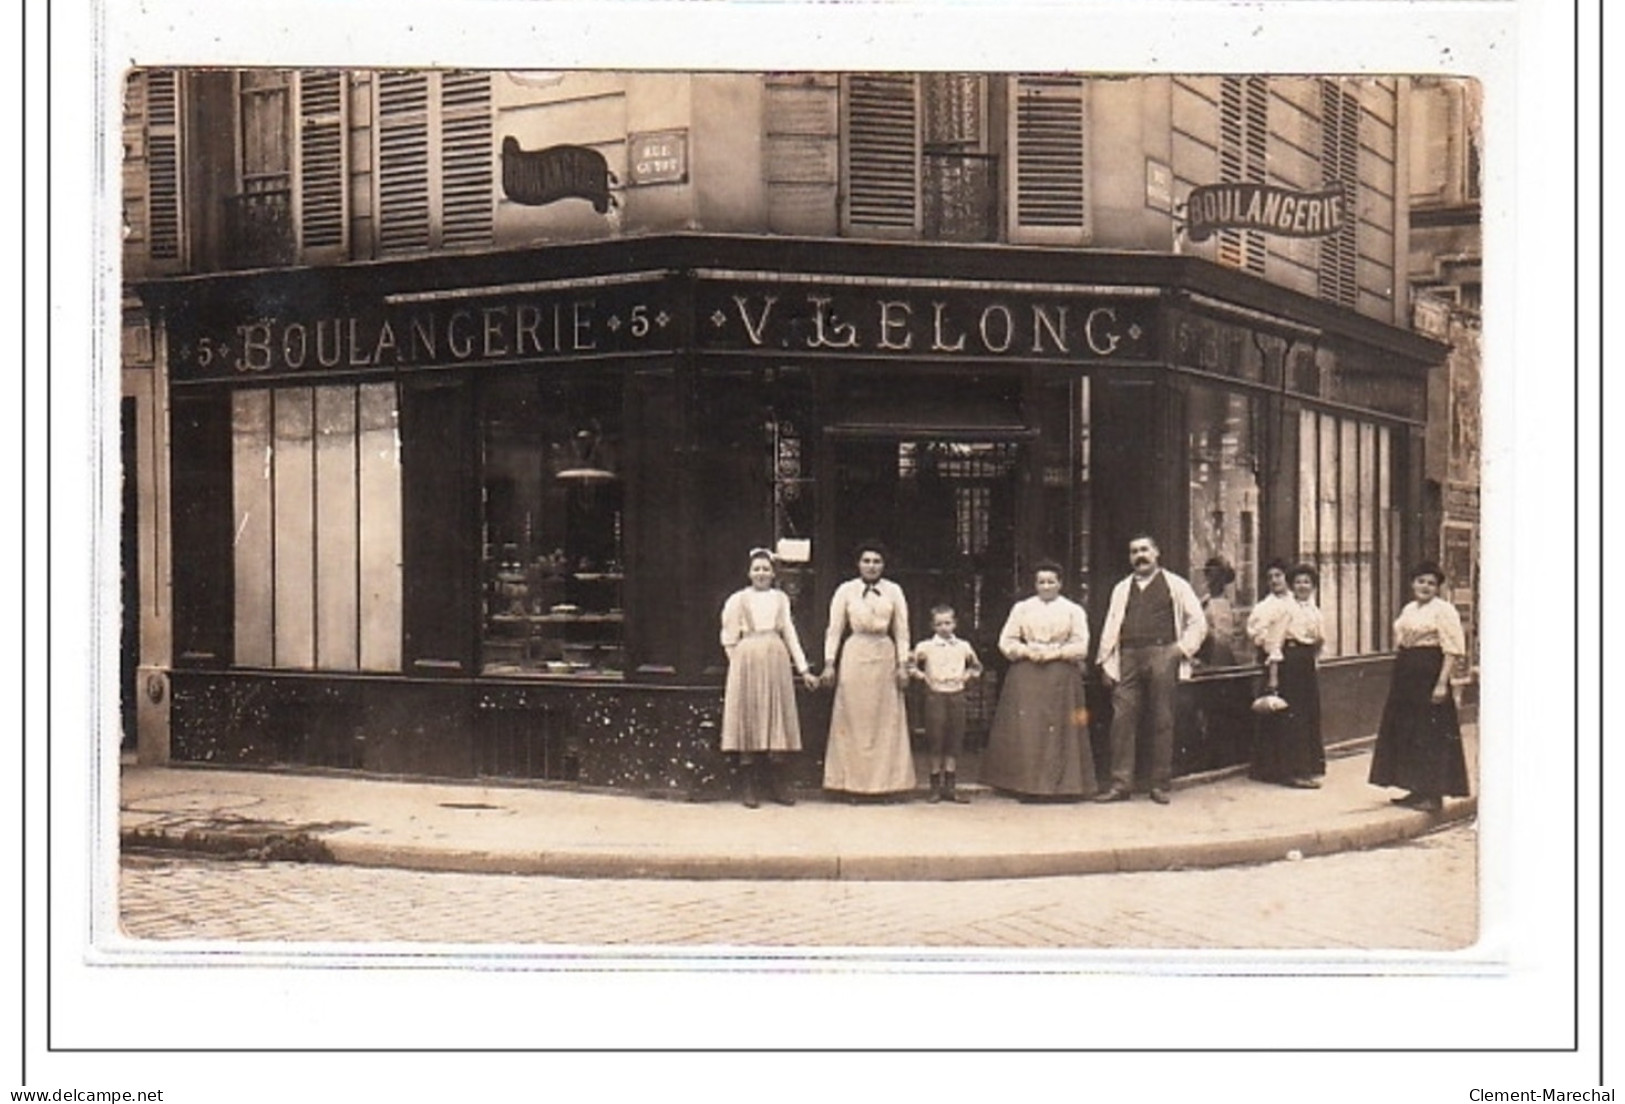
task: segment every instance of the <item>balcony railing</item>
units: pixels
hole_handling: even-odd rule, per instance
[[[291,189],[283,188],[251,192],[228,197],[225,201],[226,261],[234,267],[251,267],[290,264],[297,258],[291,207]]]

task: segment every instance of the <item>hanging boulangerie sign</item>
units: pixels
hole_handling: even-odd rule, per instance
[[[1223,183],[1198,186],[1191,191],[1185,203],[1186,229],[1191,242],[1201,242],[1220,229],[1242,229],[1290,237],[1307,238],[1331,236],[1342,230],[1346,219],[1346,195],[1341,189],[1308,193],[1260,183]]]
[[[605,214],[616,203],[609,190],[619,182],[602,153],[588,147],[572,145],[556,145],[533,151],[522,150],[515,138],[509,135],[502,142],[502,187],[507,198],[516,203],[531,206],[541,206],[566,198],[582,198],[588,200],[599,214]]]

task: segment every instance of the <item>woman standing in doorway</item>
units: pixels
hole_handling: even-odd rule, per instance
[[[1078,800],[1095,795],[1096,783],[1088,730],[1080,665],[1087,659],[1090,637],[1083,607],[1061,596],[1061,566],[1051,561],[1041,561],[1034,568],[1034,595],[1015,604],[999,637],[999,648],[1011,664],[1004,680],[980,780],[1024,799]]]
[[[802,748],[791,670],[793,666],[809,689],[817,686],[806,659],[793,622],[788,596],[774,587],[775,571],[772,554],[762,547],[751,550],[748,569],[750,585],[728,597],[721,614],[721,641],[729,660],[722,725],[721,750],[737,755],[743,803],[747,808],[758,808],[763,781],[771,800],[783,805],[795,804],[777,770],[779,758]]]
[[[1458,661],[1466,655],[1465,638],[1457,609],[1438,595],[1445,578],[1437,563],[1423,562],[1412,573],[1413,600],[1404,607],[1394,625],[1396,657],[1369,776],[1372,785],[1402,787],[1410,791],[1392,802],[1429,812],[1441,811],[1443,796],[1466,796],[1470,792],[1457,712],[1450,683]]]
[[[852,795],[875,796],[911,791],[916,782],[907,726],[904,692],[910,677],[909,618],[903,588],[883,577],[887,551],[878,541],[865,541],[856,550],[859,576],[838,585],[831,600],[822,684],[836,686],[825,761],[824,788]]]

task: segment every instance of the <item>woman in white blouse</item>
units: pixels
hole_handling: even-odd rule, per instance
[[[1266,671],[1266,685],[1287,703],[1287,710],[1259,716],[1250,774],[1253,779],[1306,789],[1319,788],[1325,771],[1325,756],[1321,736],[1317,659],[1324,640],[1323,618],[1314,599],[1319,577],[1313,567],[1304,562],[1285,569],[1273,563],[1267,572],[1271,595],[1257,605],[1249,619],[1249,634],[1260,652]]]
[[[809,689],[816,686],[793,622],[788,597],[774,586],[775,570],[771,553],[764,548],[751,550],[748,571],[750,585],[727,598],[721,614],[721,642],[729,658],[722,724],[721,750],[737,755],[744,806],[757,809],[763,773],[770,797],[781,805],[795,804],[777,770],[777,757],[801,750],[799,722],[791,673],[792,665]]]
[[[1438,595],[1445,578],[1437,564],[1425,561],[1412,572],[1413,601],[1405,606],[1394,625],[1396,656],[1389,695],[1385,705],[1369,777],[1371,785],[1403,787],[1408,791],[1393,802],[1432,813],[1441,810],[1443,796],[1466,796],[1470,792],[1456,708],[1450,682],[1458,661],[1466,655],[1465,638],[1457,610]]]
[[[999,649],[1009,661],[981,773],[982,782],[1028,800],[1080,800],[1096,793],[1096,779],[1087,726],[1081,666],[1087,659],[1090,637],[1084,609],[1061,595],[1061,566],[1044,560],[1034,568],[1034,595],[1015,604],[999,637]]]

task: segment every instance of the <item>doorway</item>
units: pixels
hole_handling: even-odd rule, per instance
[[[967,737],[979,742],[990,725],[1004,663],[997,649],[998,636],[1014,600],[1025,595],[1017,577],[1016,542],[1019,478],[1026,446],[1022,441],[910,436],[842,436],[830,441],[834,455],[834,540],[841,567],[831,584],[850,576],[853,545],[864,539],[878,539],[888,547],[887,576],[903,587],[909,603],[911,644],[931,634],[931,607],[947,603],[957,611],[957,633],[975,648],[989,674],[967,692]]]

